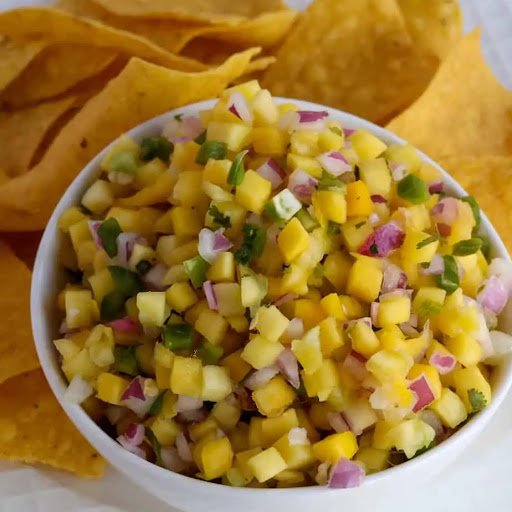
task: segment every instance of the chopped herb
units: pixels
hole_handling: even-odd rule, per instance
[[[425,453],[435,447],[437,444],[435,440],[435,438],[429,445],[422,448],[416,451],[412,458],[418,457],[419,456]]]
[[[118,249],[117,246],[117,237],[123,232],[117,220],[113,217],[112,217],[102,222],[98,229],[98,235],[102,242],[103,247],[108,256],[112,258],[113,257],[117,256]]]
[[[478,229],[480,225],[481,221],[481,214],[479,206],[476,200],[473,196],[469,195],[468,196],[462,197],[461,200],[469,204],[471,208],[476,225],[474,229]]]
[[[427,201],[430,197],[430,195],[427,184],[422,180],[413,174],[409,174],[397,183],[397,190],[398,196],[414,204],[421,204]]]
[[[213,218],[213,222],[218,226],[228,229],[232,226],[230,217],[226,215],[219,211],[218,206],[212,205],[208,211],[209,215]]]
[[[194,139],[194,143],[195,142],[200,145],[204,144],[204,143],[206,140],[207,133],[205,129],[203,132]]]
[[[327,226],[327,230],[326,231],[327,235],[335,235],[340,233],[341,231],[340,226],[338,223],[331,221],[329,221]]]
[[[235,254],[235,258],[243,265],[249,265],[253,259],[261,257],[265,246],[266,238],[266,234],[264,229],[252,224],[245,224],[243,228],[244,240],[242,245],[239,250]]]
[[[183,263],[184,269],[190,280],[194,288],[200,288],[206,280],[206,273],[209,267],[209,263],[200,256],[193,257],[195,258],[187,260]]]
[[[162,337],[164,345],[169,349],[173,351],[190,349],[192,347],[194,335],[194,330],[191,325],[184,323],[174,323],[165,325],[162,332]]]
[[[161,412],[165,395],[166,391],[164,389],[158,396],[153,403],[150,409],[149,410],[149,415],[153,416],[157,415]]]
[[[228,154],[227,144],[223,142],[213,141],[206,141],[201,145],[196,158],[196,162],[205,166],[209,159],[222,160],[226,158]]]
[[[337,127],[329,127],[329,130],[334,133],[340,136],[343,136],[343,134],[342,130]]]
[[[363,222],[360,222],[355,225],[355,229],[359,229],[365,225],[366,223],[366,221],[361,221]]]
[[[152,268],[152,264],[147,260],[141,260],[136,264],[136,268],[139,273],[139,274],[144,275]]]
[[[479,235],[473,238],[479,238],[482,242],[481,251],[484,256],[488,261],[490,257],[490,243],[488,237],[487,237],[483,235]]]
[[[156,459],[155,463],[159,466],[163,466],[162,458],[161,453],[161,448],[162,448],[160,443],[153,432],[149,427],[145,427],[145,435],[147,439],[152,447],[155,453]]]
[[[468,398],[473,412],[477,412],[483,410],[487,405],[487,401],[484,395],[481,391],[474,389],[470,389],[468,392]]]
[[[116,153],[111,156],[108,166],[108,172],[116,173],[135,174],[137,173],[138,165],[135,157],[132,153],[126,152],[122,152],[120,153]]]
[[[228,184],[237,186],[242,183],[245,175],[245,171],[243,163],[243,159],[248,152],[248,150],[245,150],[238,153],[235,157],[230,168],[227,180]]]
[[[338,190],[343,193],[347,192],[346,191],[346,185],[337,177],[327,171],[323,170],[321,178],[318,185],[318,190]]]
[[[379,254],[379,250],[377,245],[374,242],[369,248],[369,250],[370,254],[374,255],[378,255]]]
[[[430,267],[431,263],[427,262],[421,262],[420,265],[423,269],[428,269]]]
[[[140,292],[144,292],[144,286],[138,274],[121,266],[109,266],[108,269],[113,279],[117,289],[120,292],[125,296],[131,297],[136,295]]]
[[[196,352],[196,356],[206,365],[210,365],[217,364],[220,359],[223,355],[224,351],[222,347],[216,346],[212,344],[206,340],[203,340],[200,345]]]
[[[437,286],[445,290],[447,293],[449,295],[456,291],[459,286],[459,280],[458,269],[457,264],[453,255],[443,255],[444,265],[444,271],[442,275],[436,276]]]
[[[182,118],[183,118],[183,114],[176,114],[174,117],[174,119],[181,122]]]
[[[174,150],[174,145],[170,140],[163,136],[154,136],[152,137],[147,137],[142,139],[140,146],[140,159],[143,161],[150,161],[157,158],[165,162],[169,162],[170,156]]]
[[[418,250],[430,244],[440,240],[440,235],[437,231],[436,234],[433,235],[421,241],[416,245],[416,249]]]
[[[139,371],[135,354],[135,345],[129,346],[115,345],[114,350],[114,357],[115,359],[113,367],[115,371],[129,375],[134,377],[138,375]]]
[[[418,316],[425,318],[432,318],[436,316],[442,311],[443,305],[439,302],[428,299],[426,299],[420,305],[417,312]]]
[[[470,238],[472,239],[464,240],[460,241],[455,244],[452,252],[454,256],[466,256],[474,254],[478,252],[481,248],[483,243],[480,238]]]
[[[124,313],[125,301],[125,295],[118,290],[114,290],[103,297],[101,304],[101,320],[105,322],[109,322],[121,317]]]

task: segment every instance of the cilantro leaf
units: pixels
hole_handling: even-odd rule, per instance
[[[436,234],[433,235],[421,241],[417,244],[416,249],[418,250],[430,244],[440,240],[440,235],[437,231]]]
[[[460,241],[455,244],[452,252],[454,256],[466,256],[471,255],[477,253],[481,249],[483,244],[483,240],[477,237],[469,239]]]
[[[487,405],[487,401],[485,397],[482,392],[475,389],[469,389],[468,392],[468,398],[473,411],[474,412],[480,411],[484,409]]]
[[[318,185],[318,190],[338,190],[344,194],[346,190],[346,185],[337,177],[330,173],[324,170],[321,178]]]
[[[230,217],[226,215],[219,211],[218,206],[213,205],[209,208],[208,212],[213,219],[213,222],[220,227],[228,229],[232,226]]]
[[[156,457],[156,465],[163,466],[161,454],[161,449],[162,447],[160,443],[153,432],[149,427],[145,427],[145,436],[154,450]]]
[[[426,318],[431,318],[437,316],[441,311],[444,305],[439,302],[428,299],[426,299],[420,305],[417,312],[418,316]]]
[[[243,265],[249,265],[252,260],[261,257],[265,246],[266,238],[266,234],[264,229],[252,224],[245,224],[243,228],[244,240],[242,245],[239,250],[235,254],[235,258]]]

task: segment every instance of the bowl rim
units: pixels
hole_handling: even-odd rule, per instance
[[[178,484],[194,487],[200,485],[202,489],[219,493],[228,492],[242,498],[270,493],[274,496],[302,493],[322,493],[340,491],[321,486],[276,489],[238,488],[201,480],[174,472],[142,459],[125,450],[88,416],[81,406],[68,403],[63,397],[67,385],[60,369],[55,371],[52,362],[56,361],[56,352],[51,339],[47,339],[42,330],[37,328],[46,316],[42,284],[47,267],[56,264],[47,260],[46,254],[52,246],[54,238],[58,232],[57,221],[64,210],[76,203],[75,196],[82,194],[86,187],[99,173],[99,163],[108,150],[116,143],[116,139],[95,156],[73,180],[55,208],[43,234],[35,260],[31,289],[31,320],[36,350],[44,373],[53,393],[71,421],[87,440],[115,467],[123,467],[126,474],[137,480],[136,472],[141,471],[156,479],[165,478]],[[409,460],[397,466],[366,476],[362,485],[353,489],[343,489],[343,493],[352,493],[401,474],[406,471],[410,473],[429,462],[439,461],[451,451],[477,435],[485,426],[500,406],[512,385],[512,361],[508,359],[506,370],[499,387],[495,392],[492,403],[439,445],[418,457]],[[320,104],[289,98],[273,97],[278,104],[293,103],[303,110],[322,110],[328,112],[329,116],[339,120],[347,128],[364,129],[389,143],[403,144],[407,142],[386,129],[352,114]],[[137,140],[153,131],[151,127],[161,125],[177,114],[191,115],[212,107],[218,99],[210,99],[175,109],[146,121],[125,132]],[[489,236],[493,256],[511,260],[503,242],[486,215],[482,211],[481,230]],[[468,194],[441,166],[421,151],[417,150],[422,160],[441,171],[444,182],[455,196],[460,197]]]

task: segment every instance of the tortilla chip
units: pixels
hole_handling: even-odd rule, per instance
[[[93,0],[96,4],[113,13],[120,16],[129,16],[145,18],[167,18],[188,20],[206,23],[216,23],[235,22],[245,18],[250,18],[262,13],[286,8],[286,4],[281,0],[175,0],[171,2],[167,0]]]
[[[0,40],[0,91],[4,90],[15,78],[19,76],[26,67],[46,45],[45,41],[35,40],[14,41],[8,38],[4,38]]]
[[[198,71],[204,69],[202,65],[187,58],[175,55],[147,40],[134,34],[108,26],[94,20],[76,17],[64,11],[50,7],[46,8],[21,8],[0,13],[0,33],[11,37],[40,38],[48,43],[68,43],[81,44],[85,42],[89,45],[113,50],[124,53],[130,56],[136,56],[164,66],[185,71]]]
[[[57,96],[67,91],[80,82],[90,77],[98,74],[111,65],[117,56],[116,52],[108,49],[79,44],[64,44],[51,45],[41,51],[23,71],[0,96],[0,102],[6,103],[12,107],[18,107]],[[80,63],[79,67],[75,63]]]
[[[436,56],[442,61],[449,52],[463,36],[463,23],[461,10],[457,0],[397,0],[402,11],[407,28],[415,43],[423,52]]]
[[[512,156],[495,156],[485,155],[477,158],[465,156],[455,157],[449,157],[440,161],[440,165],[452,175],[467,192],[476,198],[480,206],[499,233],[509,252],[512,253],[512,217],[506,213],[512,203],[512,188],[506,185],[512,181]]]
[[[28,463],[42,463],[57,468],[69,471],[83,477],[100,477],[104,473],[105,461],[87,442],[68,418],[56,400],[41,370],[36,370],[18,376],[4,383],[0,388],[0,458]]]
[[[1,233],[0,238],[7,243],[14,252],[17,258],[19,258],[29,269],[33,268],[37,252],[43,232],[44,231],[37,231],[33,232],[9,233]]]
[[[8,176],[13,177],[28,171],[32,160],[37,150],[51,126],[73,105],[75,98],[69,98],[43,103],[31,108],[10,112],[0,112],[0,139],[2,143],[0,147],[0,160],[2,164],[2,168]]]
[[[31,274],[27,267],[18,259],[8,245],[0,239],[0,307],[3,319],[0,325],[0,383],[12,377],[39,367],[39,363],[32,336],[30,314],[30,296]]]
[[[171,70],[133,58],[120,75],[114,79],[96,96],[89,101],[84,107],[59,134],[40,163],[29,172],[0,186],[0,231],[31,231],[44,228],[51,213],[64,191],[81,169],[102,149],[117,137],[131,128],[153,117],[175,108],[219,95],[228,83],[244,73],[251,58],[260,51],[252,49],[233,56],[217,68],[200,73],[189,73]]]
[[[302,99],[324,104],[350,112],[375,122],[380,122],[406,107],[422,93],[433,75],[437,66],[437,59],[419,54],[415,49],[406,28],[396,0],[318,0],[309,7],[278,52],[277,61],[265,74],[263,85],[275,95]]]
[[[425,92],[414,104],[390,123],[387,128],[415,145],[434,159],[440,159],[455,154],[481,156],[489,154],[500,155],[510,155],[512,151],[512,92],[508,91],[498,82],[482,56],[480,45],[480,30],[476,30],[463,38],[442,64],[438,72]]]

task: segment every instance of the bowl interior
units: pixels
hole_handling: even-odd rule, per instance
[[[93,446],[117,467],[129,467],[132,474],[136,475],[141,471],[160,478],[164,471],[168,482],[174,480],[196,486],[217,486],[167,471],[130,454],[102,431],[87,415],[80,406],[68,404],[63,398],[67,385],[58,363],[57,354],[52,341],[58,334],[58,315],[56,309],[56,298],[66,279],[65,272],[59,264],[59,255],[62,244],[62,235],[57,226],[58,219],[67,207],[78,204],[83,193],[101,172],[99,163],[109,148],[106,148],[90,162],[71,184],[57,206],[47,226],[39,248],[34,268],[31,292],[31,307],[32,325],[37,352],[47,379],[56,397],[72,421]],[[493,385],[494,395],[492,404],[441,445],[421,456],[401,465],[367,477],[364,486],[413,468],[432,458],[441,459],[456,443],[467,440],[481,430],[502,402],[512,382],[511,359],[507,358],[493,373]],[[353,129],[364,128],[388,143],[403,143],[403,140],[384,129],[350,114],[309,102],[278,98],[278,104],[292,101],[303,110],[326,110],[332,119],[339,121],[345,127]],[[127,133],[137,141],[146,136],[160,134],[166,122],[179,113],[187,115],[197,114],[201,110],[211,108],[215,101],[210,100],[180,108],[148,121]],[[482,215],[481,231],[490,238],[493,257],[510,258],[503,243],[485,215]],[[427,156],[420,152],[421,158],[442,171],[448,191],[457,196],[468,195],[452,178]],[[508,305],[500,318],[500,329],[512,334],[512,303]],[[241,489],[229,488],[229,492],[250,493],[265,492],[259,489]],[[322,488],[312,487],[303,490],[310,492],[322,492]],[[270,490],[280,493],[296,492],[295,489]]]

